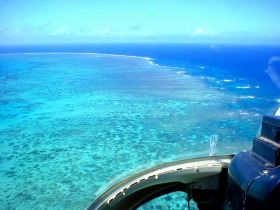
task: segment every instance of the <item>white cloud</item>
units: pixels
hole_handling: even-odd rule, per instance
[[[52,33],[52,35],[60,35],[71,34],[71,32],[70,28],[66,26],[63,26],[59,28],[54,30]]]
[[[196,28],[194,31],[194,35],[200,35],[209,36],[217,34],[217,33],[211,30],[200,27]]]
[[[94,29],[82,30],[72,31],[71,35],[72,34],[76,36],[83,36],[88,37],[92,36],[109,37],[131,37],[129,36],[136,37],[143,37],[154,36],[157,34],[152,30],[141,30],[143,29],[134,30],[130,28],[102,28],[100,29]]]
[[[107,36],[111,35],[112,31],[112,30],[108,28],[104,28],[104,29],[97,30],[94,34],[94,32],[90,33],[93,35],[103,36]]]
[[[196,28],[195,31],[196,34],[199,34],[203,32],[203,28]]]

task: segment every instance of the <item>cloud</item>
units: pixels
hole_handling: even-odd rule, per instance
[[[217,35],[218,33],[212,30],[207,29],[200,27],[199,27],[195,29],[193,35],[197,35],[208,36]]]
[[[201,34],[203,32],[203,28],[196,28],[195,31],[196,34]]]
[[[261,35],[258,33],[246,31],[225,31],[220,33],[221,36],[232,37],[258,37]]]
[[[111,29],[107,28],[103,28],[105,29],[100,29],[94,32],[93,30],[91,33],[88,34],[90,35],[105,36],[109,36],[113,33]]]
[[[140,25],[135,25],[135,26],[124,28],[105,28],[85,29],[78,29],[75,31],[67,31],[69,32],[68,35],[71,32],[72,35],[79,36],[88,37],[92,36],[97,37],[147,37],[156,35],[155,31],[147,29],[143,29]],[[57,32],[61,32],[62,35],[64,31],[65,30],[62,30]]]
[[[72,33],[72,32],[69,27],[65,26],[63,26],[59,28],[52,31],[51,35],[66,35],[67,33],[67,35]]]

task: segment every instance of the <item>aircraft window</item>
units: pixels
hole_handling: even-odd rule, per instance
[[[176,209],[188,209],[188,204],[186,200],[187,198],[187,194],[182,192],[172,192],[174,193],[170,193],[157,198],[145,204],[138,208],[136,209],[139,210],[154,210],[171,209],[169,210]],[[196,203],[192,201],[190,201],[190,210],[194,210],[198,209]]]

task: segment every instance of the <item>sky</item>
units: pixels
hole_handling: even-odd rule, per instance
[[[267,44],[280,45],[280,1],[274,0],[267,1],[263,0],[0,0],[0,44],[5,45],[30,44],[85,43],[200,43],[257,44]]]

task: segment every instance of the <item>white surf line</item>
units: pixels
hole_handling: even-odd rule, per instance
[[[57,54],[63,55],[64,54],[69,55],[74,54],[72,55],[76,54],[81,55],[79,54],[86,55],[101,55],[108,56],[121,57],[138,58],[139,58],[151,61],[153,59],[149,57],[140,56],[136,56],[120,54],[101,53],[97,53],[93,52],[89,53],[81,52],[28,52],[20,53],[22,52],[19,52],[15,53],[0,53],[0,55],[18,55],[22,54],[27,55],[41,55],[48,54],[46,55],[52,54],[56,55]]]

